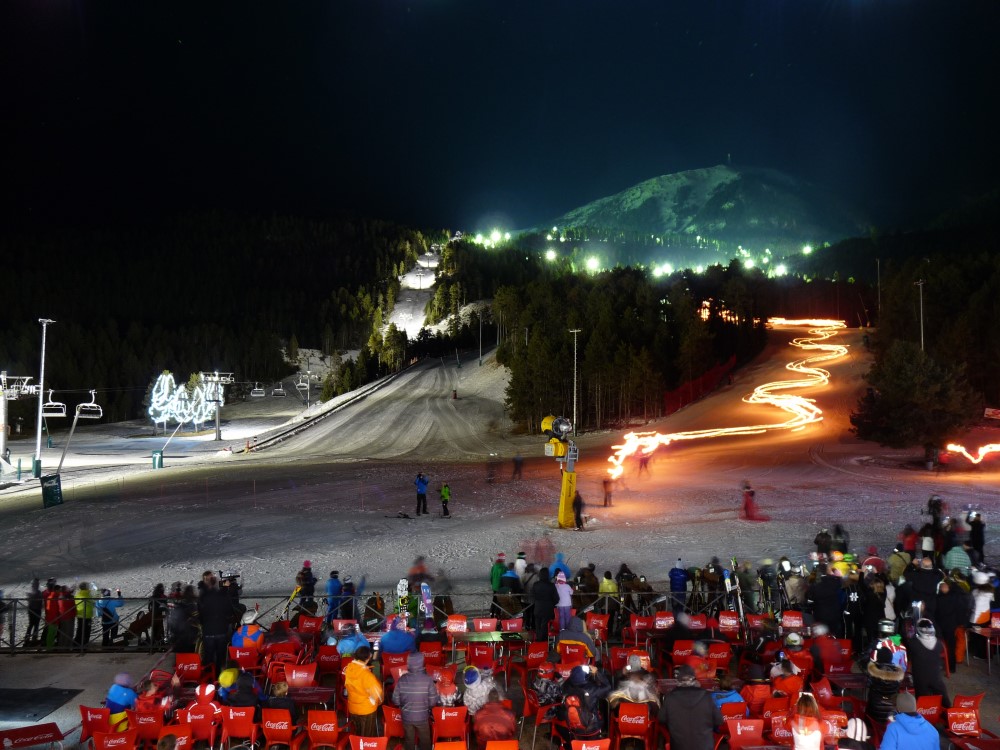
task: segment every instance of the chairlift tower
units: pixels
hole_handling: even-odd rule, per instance
[[[201,372],[202,381],[206,384],[205,393],[205,400],[215,404],[215,441],[221,441],[221,408],[224,403],[224,386],[235,382],[233,373],[221,373],[217,371],[211,372]]]
[[[8,376],[7,371],[1,371],[0,376],[0,458],[6,456],[8,445],[7,435],[8,431],[8,411],[7,402],[16,400],[22,395],[30,395],[33,391],[33,387],[28,384],[31,378],[30,376]]]
[[[44,392],[45,359],[47,326],[56,322],[51,319],[38,319],[39,324],[42,326],[42,334],[40,364],[40,372],[38,384],[39,406],[38,406],[36,430],[36,445],[33,468],[33,476],[40,478],[41,474],[41,438],[43,422],[43,405],[41,397]]]

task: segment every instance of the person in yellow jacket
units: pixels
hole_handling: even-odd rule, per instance
[[[353,659],[344,669],[344,684],[347,695],[348,710],[352,735],[368,737],[377,736],[376,717],[384,698],[382,684],[371,671],[372,652],[370,648],[363,646],[355,650]]]
[[[81,581],[74,593],[76,624],[76,630],[73,644],[75,649],[85,652],[91,638],[93,620],[95,613],[95,606],[89,582]]]

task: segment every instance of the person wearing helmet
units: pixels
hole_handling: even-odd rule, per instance
[[[908,640],[908,655],[914,690],[917,697],[928,695],[942,695],[942,705],[946,708],[951,708],[951,703],[944,680],[943,665],[944,646],[941,640],[937,638],[936,630],[932,621],[926,618],[917,621],[914,637]]]
[[[257,613],[253,611],[248,611],[241,617],[241,626],[233,635],[231,641],[231,645],[235,647],[261,651],[264,646],[264,631],[256,622]]]
[[[127,710],[134,710],[138,695],[133,686],[133,681],[128,673],[120,673],[115,676],[113,683],[109,689],[105,701],[105,707],[109,709],[112,731],[125,731],[128,727]]]
[[[195,688],[195,699],[187,705],[186,709],[191,709],[197,707],[203,707],[208,711],[213,712],[217,722],[221,723],[223,710],[221,700],[221,694],[213,683],[202,683]],[[225,682],[223,689],[229,690],[234,685],[238,676],[238,670],[230,668],[224,671],[220,678],[220,685]],[[225,681],[222,676],[226,675]]]

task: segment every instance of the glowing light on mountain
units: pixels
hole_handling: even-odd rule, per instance
[[[596,272],[600,267],[600,260],[594,256],[590,256],[586,261],[586,267],[588,271],[592,272]]]
[[[822,411],[811,398],[785,393],[790,390],[825,386],[829,384],[830,373],[818,365],[840,358],[848,352],[847,346],[827,342],[846,326],[843,321],[825,320],[789,320],[782,318],[773,318],[769,320],[770,326],[809,327],[809,336],[795,338],[790,345],[815,354],[786,364],[786,370],[800,374],[799,378],[770,382],[757,386],[751,394],[742,398],[745,403],[775,406],[789,416],[785,421],[732,427],[689,431],[667,434],[655,432],[632,432],[625,435],[623,444],[613,446],[615,453],[607,459],[613,465],[607,470],[612,478],[618,478],[624,471],[623,464],[626,458],[637,453],[651,455],[659,446],[667,446],[674,442],[740,435],[750,435],[782,430],[798,430],[809,424],[822,421]]]
[[[971,463],[978,464],[988,455],[992,453],[1000,453],[1000,444],[989,444],[979,447],[974,457],[964,446],[956,444],[948,444],[947,447],[948,452],[961,455],[968,459]]]
[[[548,249],[545,253],[546,260],[551,262],[556,260],[557,254],[554,249]]]

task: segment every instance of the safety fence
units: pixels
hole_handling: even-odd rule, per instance
[[[151,652],[169,650],[177,638],[177,630],[188,625],[197,629],[197,602],[174,598],[107,598],[79,605],[69,599],[60,616],[51,605],[49,618],[43,605],[25,598],[3,599],[0,617],[0,653]],[[302,614],[357,621],[362,631],[374,633],[385,628],[388,620],[401,610],[399,599],[376,593],[340,598],[331,609],[322,595],[310,598],[249,595],[245,592],[232,596],[234,629],[246,613],[253,613],[255,622],[266,629],[277,620],[293,620]],[[721,611],[745,611],[735,592],[704,590],[675,593],[650,589],[645,591],[610,594],[574,593],[573,608],[579,617],[591,612],[609,615],[608,629],[612,642],[634,615],[649,616],[659,612],[683,612],[715,616]],[[413,626],[442,628],[450,615],[461,614],[469,617],[524,618],[526,630],[533,626],[533,611],[526,595],[455,591],[433,597],[433,612],[429,619],[419,596],[411,596],[402,602]],[[121,602],[115,607],[100,606],[101,601]]]

